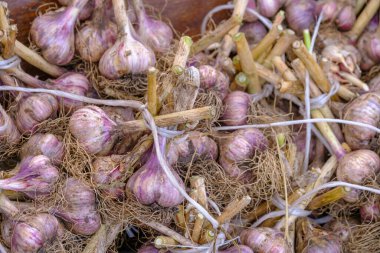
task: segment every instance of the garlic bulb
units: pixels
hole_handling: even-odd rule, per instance
[[[11,144],[11,145],[16,144],[21,140],[21,136],[19,131],[16,126],[13,120],[7,113],[0,104],[0,140],[5,142]]]
[[[296,32],[297,33],[301,33],[305,29],[309,29],[315,21],[314,14],[316,6],[314,0],[291,0],[293,1],[288,1],[286,5],[285,16],[290,28]]]
[[[285,0],[257,0],[257,8],[260,14],[261,14],[264,16],[269,18],[275,16],[285,2]]]
[[[91,17],[94,7],[94,0],[88,0],[88,1],[81,11],[80,12],[78,16],[79,20],[83,21]],[[62,5],[66,6],[70,5],[73,1],[74,0],[58,0],[58,2]]]
[[[36,129],[38,124],[48,119],[53,119],[57,116],[58,108],[58,103],[57,99],[53,96],[49,94],[43,93],[36,93],[24,98],[19,102],[18,106],[18,110],[16,114],[16,124],[21,133],[28,132],[34,132]]]
[[[17,224],[17,221],[15,221],[9,218],[6,218],[4,217],[1,223],[1,236],[6,246],[9,247],[11,246],[11,240],[14,226]]]
[[[70,119],[69,123],[69,127],[70,131],[80,144],[89,154],[106,155],[110,152],[115,143],[117,139],[117,135],[115,133],[115,129],[116,123],[110,119],[106,113],[100,108],[96,106],[86,106],[74,112]]]
[[[33,216],[28,217],[25,221],[18,222],[14,227],[12,236],[11,241],[11,253],[35,253],[39,252],[45,245],[51,242],[56,239],[59,223],[57,219],[53,216],[49,214],[45,213],[40,213]]]
[[[224,100],[224,111],[222,117],[222,121],[225,125],[230,126],[234,126],[243,125],[247,123],[247,116],[250,103],[250,98],[248,94],[244,92],[238,91],[234,91],[230,93],[229,93],[225,99]]]
[[[283,233],[271,228],[267,228],[252,228],[244,230],[240,235],[240,239],[242,244],[246,245],[252,249],[256,253],[284,253],[291,252],[290,246],[286,243],[285,237]]]
[[[110,79],[116,79],[126,74],[136,74],[145,72],[155,64],[156,60],[153,51],[137,40],[135,36],[136,36],[131,23],[126,13],[126,9],[124,0],[113,0],[114,10],[115,14],[120,36],[117,40],[115,44],[106,51],[101,58],[99,64],[99,70],[102,75]]]
[[[149,158],[147,162],[138,170],[130,177],[127,183],[127,189],[133,192],[137,199],[141,204],[148,205],[155,203],[163,207],[173,207],[179,204],[184,200],[183,196],[179,192],[171,183],[164,172],[159,163],[156,154],[155,149],[153,149]],[[160,146],[161,150],[165,150],[166,139],[161,137],[160,142]],[[181,186],[184,187],[183,182],[173,169],[172,172]]]
[[[72,178],[68,178],[62,190],[65,204],[57,208],[56,215],[64,220],[65,226],[71,231],[76,234],[85,235],[91,235],[95,233],[99,228],[101,224],[101,218],[96,208],[96,199],[94,191],[80,180]]]
[[[253,251],[250,247],[243,245],[235,245],[237,246],[233,246],[228,248],[224,250],[218,250],[218,252],[223,253],[253,253]]]
[[[261,22],[257,21],[256,22],[246,23],[242,25],[239,31],[240,32],[244,33],[249,44],[252,49],[256,44],[257,44],[264,38],[267,33],[267,29],[265,27]]]
[[[30,156],[26,158],[21,161],[20,168],[17,174],[12,177],[0,180],[0,188],[7,190],[19,191],[24,193],[30,197],[35,198],[39,196],[48,195],[52,192],[59,177],[59,173],[58,169],[54,166],[49,158],[43,155],[39,155],[37,156]]]
[[[52,134],[45,134],[37,133],[32,135],[28,141],[24,144],[22,146],[20,150],[20,158],[23,159],[29,156],[43,155],[49,158],[54,165],[59,165],[62,163],[65,151],[63,142],[56,136]]]
[[[35,18],[30,29],[31,37],[34,43],[41,49],[43,57],[50,63],[58,65],[67,65],[73,58],[75,49],[74,42],[74,29],[76,21],[80,12],[89,0],[73,0],[69,6],[63,10],[59,10],[56,12],[51,12]]]
[[[367,203],[360,207],[360,213],[361,221],[364,222],[376,222],[380,220],[380,199],[378,196],[374,196],[369,199]]]
[[[245,171],[241,170],[238,166],[237,162],[247,159],[252,158],[256,151],[264,151],[269,145],[268,141],[261,131],[257,129],[251,128],[241,129],[227,135],[225,139],[221,139],[220,149],[220,153],[219,162],[228,175],[232,177],[237,177],[244,180],[250,180],[251,175]]]
[[[209,65],[203,65],[199,67],[200,79],[201,79],[200,88],[207,92],[213,91],[219,97],[223,100],[227,95],[229,90],[229,80],[228,76],[217,70],[213,67]]]
[[[92,62],[98,62],[105,51],[109,48],[116,42],[117,34],[117,28],[116,24],[112,22],[106,14],[106,5],[105,0],[95,0],[95,7],[94,14],[92,20],[88,22],[77,32],[75,40],[76,48],[80,55],[82,59]]]

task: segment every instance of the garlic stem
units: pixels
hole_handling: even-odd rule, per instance
[[[333,189],[316,197],[311,201],[307,207],[308,210],[315,210],[322,207],[334,202],[335,202],[343,198],[350,190],[350,188],[341,186],[340,186]]]
[[[345,72],[341,71],[340,73],[339,71],[339,75],[346,79],[348,81],[352,84],[360,88],[365,91],[369,91],[369,89],[368,85],[352,74]]]
[[[154,239],[154,244],[157,249],[166,249],[176,247],[174,246],[178,245],[178,242],[172,238],[167,236],[157,236],[155,240]]]
[[[270,52],[266,57],[264,60],[263,65],[264,67],[271,68],[272,66],[272,61],[275,56],[281,56],[285,54],[285,53],[292,44],[297,38],[293,30],[288,29],[284,31],[283,31],[280,36],[276,43]]]
[[[115,16],[116,22],[121,36],[131,36],[135,35],[133,34],[131,29],[132,25],[128,17],[125,2],[124,0],[112,0]]]
[[[193,44],[191,37],[187,36],[182,36],[179,42],[179,44],[172,66],[172,72],[177,75],[181,75],[184,71],[185,70],[187,61],[190,54],[191,48]]]
[[[152,67],[150,68],[149,68],[147,76],[148,78],[147,99],[148,109],[150,113],[154,116],[158,113],[158,109],[157,102],[158,98],[157,97],[157,75],[158,71],[156,68]]]
[[[351,40],[356,41],[362,33],[372,18],[377,12],[380,6],[380,1],[378,0],[370,0],[366,5],[364,9],[360,14],[351,30],[347,34]]]

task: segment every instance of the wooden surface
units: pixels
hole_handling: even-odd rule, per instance
[[[146,0],[143,2],[154,7],[158,10],[162,10],[162,16],[169,19],[172,23],[175,29],[180,33],[185,33],[193,36],[199,34],[199,29],[203,18],[207,12],[215,6],[221,4],[228,2],[228,0]],[[38,6],[45,3],[55,2],[51,0],[5,0],[8,4],[12,17],[17,25],[19,30],[18,39],[23,42],[26,43],[31,22],[33,21]],[[222,18],[223,14],[216,15],[216,20]]]

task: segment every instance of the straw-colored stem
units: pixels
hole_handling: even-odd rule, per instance
[[[181,205],[179,207],[178,205],[178,210],[176,214],[175,215],[175,220],[174,218],[175,223],[180,229],[185,230],[186,223],[185,222],[185,214],[184,207],[185,206]]]
[[[193,44],[191,37],[187,36],[182,36],[179,42],[178,48],[175,55],[172,66],[172,72],[177,75],[181,75],[184,71],[186,67],[186,63],[190,54],[191,48]]]
[[[241,72],[235,76],[235,77],[233,82],[231,83],[230,88],[233,91],[239,90],[240,91],[245,91],[249,83],[249,79],[245,73]]]
[[[202,229],[204,222],[204,216],[202,214],[198,213],[196,217],[192,233],[191,237],[194,242],[198,243],[201,235]]]
[[[102,223],[100,227],[98,230],[91,238],[91,239],[83,251],[83,253],[97,253],[106,252],[106,246],[107,226],[103,224]]]
[[[240,62],[240,59],[238,55],[235,55],[232,59],[232,63],[234,67],[236,72],[241,72],[242,70]]]
[[[282,93],[290,93],[298,96],[303,94],[303,87],[302,85],[293,72],[286,64],[282,59],[280,56],[274,56],[272,60],[273,64],[281,75],[286,81],[290,81],[286,83],[290,84],[292,84],[288,86],[282,85],[279,91]]]
[[[367,84],[352,74],[345,72],[342,71],[338,73],[341,76],[351,83],[351,84],[356,86],[357,87],[358,87],[364,91],[369,91],[369,88]]]
[[[283,32],[271,51],[270,52],[265,59],[263,63],[264,67],[271,68],[272,64],[272,59],[276,56],[282,56],[288,49],[297,38],[293,30],[288,29]]]
[[[265,52],[266,52],[267,49],[272,47],[272,46],[278,38],[283,30],[281,24],[283,21],[285,17],[284,11],[280,11],[276,16],[271,29],[266,35],[251,51],[252,56],[254,59],[258,59],[261,54]]]
[[[319,208],[323,207],[329,204],[337,201],[343,198],[351,189],[347,187],[339,186],[318,196],[313,199],[307,207],[308,210],[315,210]]]
[[[154,116],[158,113],[157,106],[158,108],[157,103],[158,98],[157,95],[157,75],[158,71],[156,68],[152,67],[150,68],[149,68],[147,77],[147,99],[148,109],[150,113]]]
[[[187,246],[195,246],[198,245],[192,242],[192,241],[184,237],[178,233],[167,227],[157,222],[153,221],[145,221],[139,220],[143,223],[148,226],[165,235],[173,239],[182,245]]]
[[[172,238],[167,236],[157,236],[155,240],[154,239],[154,244],[157,249],[173,248],[176,245],[178,245],[178,242]]]
[[[9,34],[5,48],[3,50],[3,56],[6,60],[7,59],[11,57],[14,56],[15,52],[14,47],[15,49],[15,44],[17,32],[17,26],[15,25],[10,25],[8,32]]]
[[[24,60],[30,64],[41,70],[46,73],[54,77],[58,77],[64,74],[64,73],[68,71],[66,70],[65,69],[49,63],[45,59],[35,52],[24,45],[20,42],[16,40],[15,45],[15,53]]]
[[[208,208],[207,195],[206,191],[205,180],[203,177],[199,176],[194,176],[190,178],[190,183],[191,187],[197,191],[197,195],[198,203],[203,206],[207,211]]]
[[[243,70],[243,72],[249,77],[248,93],[252,94],[257,93],[261,91],[261,88],[258,75],[254,61],[250,54],[249,47],[249,45],[247,41],[244,33],[237,33],[233,38],[236,44],[237,50],[240,60],[241,66]]]
[[[281,83],[282,78],[271,70],[258,63],[255,62],[255,66],[258,74],[260,78],[261,78],[272,84],[274,84],[277,88]]]
[[[322,69],[316,61],[313,55],[309,53],[306,47],[303,43],[302,41],[295,41],[293,44],[293,51],[297,56],[303,63],[310,74],[311,77],[322,91],[327,93],[330,89],[330,84]]]
[[[347,101],[350,101],[356,98],[357,97],[359,96],[353,92],[346,87],[344,86],[340,86],[337,92],[337,95]]]
[[[221,224],[223,224],[231,219],[246,207],[248,206],[251,201],[251,197],[247,196],[245,196],[240,200],[236,202],[233,202],[229,204],[221,215],[217,217],[217,221]]]
[[[352,29],[348,32],[348,36],[353,40],[357,40],[369,23],[372,18],[377,12],[380,6],[380,1],[378,0],[370,0],[366,5],[363,10],[360,14],[358,18],[356,20]]]
[[[154,119],[158,127],[166,127],[181,124],[191,123],[197,121],[213,118],[215,115],[215,108],[211,106],[203,107],[185,111],[177,112],[169,114],[161,115],[154,117]],[[119,125],[121,130],[125,133],[144,131],[149,130],[144,120],[136,120],[124,122]]]
[[[133,149],[133,150],[126,155],[124,161],[125,166],[121,166],[122,171],[132,171],[135,167],[140,161],[141,156],[145,154],[153,144],[153,140],[152,136],[148,136],[150,137],[140,140],[140,141]]]

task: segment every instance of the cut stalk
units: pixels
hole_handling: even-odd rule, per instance
[[[205,179],[202,177],[198,176],[194,176],[190,178],[190,183],[191,187],[197,191],[197,195],[198,203],[203,206],[206,210],[208,210],[207,193],[206,194]]]
[[[198,242],[200,238],[202,230],[202,229],[204,222],[204,216],[202,214],[198,213],[196,217],[192,233],[191,237],[194,242]]]
[[[264,60],[263,65],[268,68],[271,68],[272,64],[272,59],[276,56],[282,56],[288,49],[297,38],[293,30],[288,29],[283,32],[271,51]]]
[[[340,186],[333,189],[314,198],[307,207],[308,210],[315,210],[337,201],[343,198],[351,189],[347,187]]]
[[[172,72],[177,75],[181,75],[184,71],[186,67],[186,63],[190,54],[191,48],[193,44],[193,43],[192,39],[188,36],[184,36],[182,37],[181,37],[175,57],[173,61],[172,68]]]
[[[158,109],[157,102],[158,98],[157,97],[157,75],[158,71],[156,68],[152,67],[148,69],[147,81],[148,85],[147,90],[147,99],[148,109],[150,113],[154,116],[158,113]]]
[[[279,91],[282,93],[290,93],[298,96],[302,96],[303,94],[303,86],[293,72],[286,64],[282,59],[280,56],[274,56],[272,60],[273,64],[285,80],[290,82],[286,82],[291,85],[285,86],[287,85],[282,85]]]
[[[161,249],[172,248],[179,244],[178,243],[178,242],[172,238],[167,236],[157,236],[155,240],[154,239],[154,244],[157,249]]]
[[[241,66],[243,70],[243,71],[247,76],[249,80],[248,91],[248,93],[252,94],[257,93],[261,91],[261,86],[260,84],[258,75],[255,64],[253,59],[249,53],[249,45],[247,41],[244,33],[237,33],[233,38],[236,44],[237,50],[240,60]]]
[[[239,72],[235,77],[233,82],[231,83],[230,88],[233,91],[237,90],[241,91],[245,91],[249,83],[249,80],[246,74],[242,72]]]
[[[351,83],[351,84],[356,86],[357,87],[358,87],[364,91],[369,91],[369,88],[367,84],[352,74],[345,72],[339,72],[340,77],[341,76]]]
[[[352,28],[347,34],[351,40],[356,41],[362,33],[369,23],[370,21],[377,12],[380,6],[380,1],[378,0],[370,0],[366,5],[365,7],[356,20],[353,27]]]

